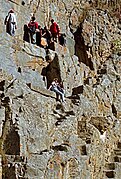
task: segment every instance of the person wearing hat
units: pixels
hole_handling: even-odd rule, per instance
[[[17,23],[15,14],[13,9],[10,9],[8,13],[8,16],[6,16],[5,24],[6,26],[6,32],[10,34],[11,36],[15,36],[15,31],[17,28]]]

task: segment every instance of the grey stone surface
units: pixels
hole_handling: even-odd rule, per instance
[[[2,157],[2,169],[0,169],[0,177],[3,173],[3,179],[6,179],[9,175],[9,179],[18,178],[33,179],[104,179],[109,175],[114,175],[108,172],[106,166],[110,166],[111,161],[115,166],[115,178],[119,179],[121,171],[120,166],[120,155],[115,157],[115,150],[121,150],[121,126],[120,122],[121,116],[121,82],[120,84],[121,64],[120,50],[121,44],[121,33],[118,16],[115,14],[116,8],[120,6],[120,1],[114,4],[108,1],[80,1],[77,0],[55,1],[24,0],[24,6],[20,0],[14,1],[1,1],[0,4],[1,9],[0,14],[0,20],[1,24],[0,29],[0,133],[1,137],[0,142],[0,153]],[[30,21],[31,13],[35,13],[37,21],[44,27],[45,24],[50,26],[50,19],[54,18],[60,26],[60,31],[66,34],[66,40],[67,42],[65,47],[55,43],[55,51],[49,49],[49,60],[46,60],[46,50],[37,46],[23,41],[23,26]],[[14,8],[17,18],[18,23],[15,37],[12,37],[5,33],[4,19],[10,8]],[[47,89],[54,77],[58,77],[63,82],[66,99],[64,104],[56,100],[56,94]],[[106,134],[104,142],[100,139],[106,130]]]

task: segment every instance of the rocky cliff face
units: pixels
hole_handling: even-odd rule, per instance
[[[0,30],[0,123],[0,143],[1,163],[0,174],[3,179],[16,179],[20,178],[27,179],[102,179],[111,178],[120,179],[121,173],[121,125],[120,121],[121,117],[121,81],[120,77],[121,73],[121,29],[120,0],[103,1],[95,0],[90,1],[82,0],[65,0],[46,1],[42,0],[6,0],[0,2],[1,11],[0,12],[0,19],[1,23]],[[23,41],[23,25],[29,22],[31,13],[35,14],[37,20],[42,26],[46,25],[50,25],[50,19],[54,18],[58,23],[62,32],[66,33],[66,47],[61,46],[55,42],[55,51],[49,50],[48,55],[45,49]],[[10,8],[14,8],[17,17],[18,25],[15,38],[5,33],[4,19]],[[55,93],[46,89],[56,76],[64,83],[66,102],[63,104],[56,100]]]

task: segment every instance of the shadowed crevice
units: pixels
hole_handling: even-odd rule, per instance
[[[75,55],[78,56],[79,60],[79,62],[82,62],[86,65],[92,70],[94,70],[93,64],[90,57],[89,59],[88,56],[88,55],[86,51],[88,50],[88,48],[85,44],[84,39],[82,35],[82,24],[79,24],[81,25],[77,28],[76,32],[73,33],[75,42]]]
[[[48,89],[50,85],[54,78],[58,78],[59,81],[61,81],[60,69],[59,60],[57,54],[55,54],[55,56],[52,62],[45,68],[43,68],[41,75],[46,77],[47,83],[47,87]]]

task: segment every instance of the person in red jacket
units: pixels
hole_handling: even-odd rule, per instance
[[[35,17],[33,16],[32,16],[30,21],[28,25],[30,35],[31,39],[31,43],[33,43],[34,45],[35,41],[34,36],[36,32],[36,29],[38,29],[38,22],[35,21]]]
[[[52,35],[53,40],[57,42],[57,37],[59,37],[59,34],[60,30],[58,24],[55,22],[54,22],[53,18],[51,21],[52,25],[50,27],[50,31]]]

